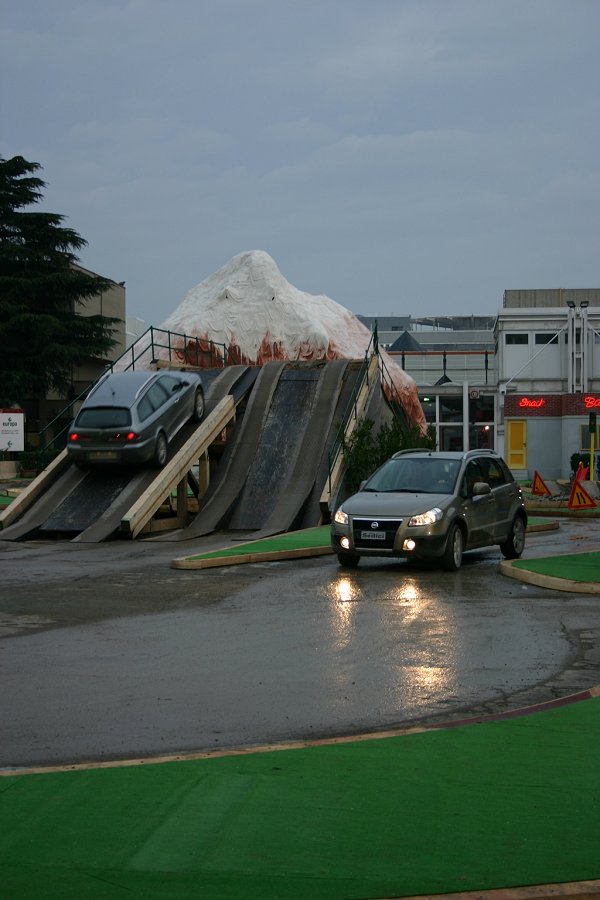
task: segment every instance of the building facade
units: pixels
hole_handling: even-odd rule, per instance
[[[590,412],[600,408],[600,289],[506,290],[501,311],[494,317],[455,317],[428,319],[399,318],[398,329],[391,329],[391,319],[382,320],[386,327],[378,330],[380,342],[416,382],[427,422],[435,428],[438,449],[453,450],[487,447],[503,454],[517,479],[530,480],[535,471],[547,479],[569,478],[573,453],[588,453],[595,438],[590,433]]]

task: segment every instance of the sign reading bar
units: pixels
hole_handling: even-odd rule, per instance
[[[10,408],[8,409],[0,409],[0,451],[18,452],[24,450],[24,410],[17,408]]]
[[[600,408],[600,398],[596,398],[591,396],[585,396],[584,401],[586,409]]]

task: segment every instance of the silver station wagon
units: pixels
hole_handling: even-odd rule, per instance
[[[166,462],[169,443],[184,424],[191,419],[202,421],[205,407],[202,380],[198,374],[173,370],[157,372],[135,370],[121,373],[108,373],[92,389],[83,403],[69,430],[67,446],[68,458],[78,466],[113,463],[138,465],[149,462],[161,468]]]
[[[331,529],[331,544],[342,566],[357,566],[361,556],[397,557],[438,560],[446,570],[456,570],[461,566],[463,551],[497,544],[505,558],[518,558],[524,551],[527,517],[522,493],[503,459],[493,451],[439,452],[424,450],[409,450],[397,453],[377,470],[361,487],[360,491],[344,501],[334,514]]]

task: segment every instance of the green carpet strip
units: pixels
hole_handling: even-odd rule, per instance
[[[590,699],[518,718],[382,739],[208,759],[0,778],[0,860],[3,896],[25,900],[98,900],[106,898],[237,900],[276,898],[280,900],[340,900],[451,892],[600,878],[600,765],[600,699]]]
[[[562,555],[537,559],[526,559],[513,561],[513,567],[530,571],[540,574],[582,582],[600,582],[600,551],[592,552]]]
[[[290,532],[259,540],[239,544],[235,546],[213,551],[191,555],[187,558],[191,560],[217,558],[244,555],[251,553],[261,553],[279,551],[287,551],[305,548],[313,548],[330,545],[330,526],[326,525],[294,532]]]

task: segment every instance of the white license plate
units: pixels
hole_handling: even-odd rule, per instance
[[[115,460],[118,458],[118,454],[114,451],[95,451],[88,454],[89,461]]]
[[[361,539],[363,540],[384,541],[386,537],[386,533],[383,531],[361,531]]]

